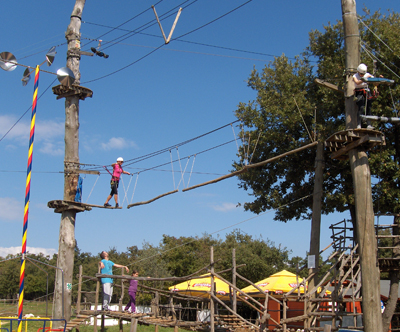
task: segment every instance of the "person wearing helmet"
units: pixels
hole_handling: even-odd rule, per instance
[[[368,85],[365,79],[375,77],[367,72],[367,66],[362,63],[357,67],[357,73],[353,75],[353,80],[355,84],[355,91],[356,103],[358,107],[357,128],[361,128],[361,119],[360,115],[371,115],[371,93],[369,89]],[[367,129],[375,129],[370,124],[369,120],[368,123]]]
[[[130,175],[130,173],[123,170],[122,167],[123,159],[124,158],[120,157],[117,160],[117,162],[112,164],[113,170],[112,176],[110,184],[111,184],[111,191],[104,204],[105,207],[109,207],[111,206],[109,203],[110,199],[114,196],[115,204],[116,202],[115,208],[119,207],[118,200],[118,187],[121,174],[125,174]]]

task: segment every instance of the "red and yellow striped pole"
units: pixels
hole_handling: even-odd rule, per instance
[[[23,224],[22,247],[21,254],[22,252],[21,262],[20,277],[19,292],[18,315],[18,332],[21,332],[22,328],[23,303],[24,297],[24,288],[25,268],[25,264],[27,240],[28,217],[29,209],[30,187],[32,164],[32,157],[34,137],[35,125],[36,112],[37,100],[37,96],[39,80],[39,66],[36,66],[35,75],[34,90],[32,108],[31,123],[30,132],[29,147],[27,167],[26,189],[25,196],[24,219]]]

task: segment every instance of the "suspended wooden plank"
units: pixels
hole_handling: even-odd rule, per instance
[[[130,203],[127,207],[128,209],[135,206],[143,205],[148,204],[156,200],[171,194],[175,193],[179,191],[177,188],[176,190],[165,193],[154,198],[150,200],[146,201],[139,202],[131,204]]]
[[[70,210],[75,210],[78,212],[90,211],[93,207],[97,208],[114,209],[122,209],[122,207],[112,207],[114,206],[107,207],[103,206],[105,205],[100,205],[90,204],[72,201],[64,200],[52,200],[54,201],[49,201],[47,205],[48,205],[49,208],[53,208],[55,209],[54,213],[62,213],[63,211]]]
[[[79,205],[77,206],[94,207],[98,208],[113,209],[122,209],[122,207],[115,207],[111,206],[107,207],[103,205],[99,205],[83,203],[80,202],[70,201],[67,200],[63,202],[66,202],[72,204]]]
[[[296,153],[303,150],[317,145],[319,143],[316,141],[314,142],[309,144],[302,147],[298,148],[277,156],[271,158],[261,162],[245,166],[240,170],[231,173],[220,177],[216,179],[209,181],[190,187],[186,188],[182,190],[183,192],[191,190],[196,188],[215,183],[242,173],[248,170],[249,169],[259,167],[271,162],[275,161],[286,156]]]

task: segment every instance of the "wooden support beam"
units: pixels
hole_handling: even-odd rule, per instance
[[[216,179],[209,181],[190,187],[183,189],[182,192],[188,191],[196,188],[204,186],[210,184],[216,183],[220,181],[240,174],[248,170],[249,169],[259,167],[271,162],[275,161],[286,156],[296,153],[305,149],[310,148],[318,144],[318,142],[317,141],[301,147],[290,151],[285,153],[271,158],[261,162],[245,166],[240,170],[231,173],[220,177]]]
[[[84,174],[99,175],[100,175],[100,172],[98,171],[88,170],[84,170],[80,169],[76,171],[77,173]]]
[[[347,145],[335,152],[330,155],[331,158],[334,159],[338,158],[338,157],[348,153],[351,150],[363,144],[369,140],[369,136],[367,135],[366,135],[361,138]]]
[[[165,193],[158,196],[154,198],[147,201],[137,202],[138,203],[129,204],[127,207],[128,209],[135,206],[143,205],[148,204],[156,200],[171,194],[175,193],[179,191],[177,188],[176,190]]]
[[[314,81],[316,83],[321,86],[325,87],[338,92],[344,93],[343,89],[338,87],[338,86],[321,79],[316,78]]]
[[[217,297],[213,294],[210,294],[213,300],[217,302],[226,309],[230,312],[236,317],[240,319],[242,321],[247,325],[249,325],[258,330],[259,327],[253,324],[245,319],[241,316],[236,313],[230,308],[222,301]]]

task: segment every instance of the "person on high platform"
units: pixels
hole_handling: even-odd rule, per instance
[[[113,170],[111,181],[110,183],[111,187],[111,191],[104,204],[105,207],[111,207],[110,203],[109,202],[113,195],[116,204],[115,207],[117,208],[119,207],[118,200],[118,187],[121,174],[125,174],[130,175],[130,173],[123,170],[122,167],[123,159],[124,158],[120,157],[117,160],[117,162],[112,164]]]
[[[367,72],[367,66],[362,63],[357,67],[357,73],[353,75],[353,80],[355,84],[355,93],[356,103],[358,107],[357,128],[361,128],[361,119],[360,115],[371,115],[371,105],[372,97],[371,92],[368,86],[368,84],[365,80],[369,78],[373,78],[374,76]],[[375,129],[370,124],[369,120],[368,123],[367,129]]]

